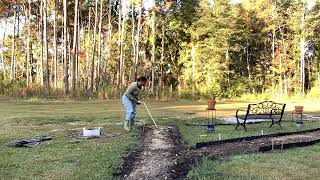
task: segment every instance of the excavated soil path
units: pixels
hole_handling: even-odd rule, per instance
[[[178,155],[181,149],[179,138],[175,128],[171,127],[147,127],[139,146],[136,150],[131,153],[130,157],[126,161],[124,169],[130,170],[124,173],[123,179],[131,180],[142,179],[171,179],[176,178],[177,171],[175,170],[178,163]]]

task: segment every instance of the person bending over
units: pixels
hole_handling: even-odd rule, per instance
[[[124,124],[124,128],[125,130],[129,130],[134,127],[135,120],[136,114],[136,109],[137,105],[140,105],[141,103],[138,99],[138,97],[143,85],[144,87],[147,82],[147,78],[144,76],[142,76],[138,78],[137,81],[130,84],[125,92],[122,97],[122,102],[125,108],[126,114],[126,118]]]

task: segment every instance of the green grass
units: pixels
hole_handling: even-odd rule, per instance
[[[121,167],[123,161],[121,156],[125,154],[128,148],[136,141],[136,137],[133,133],[126,135],[119,135],[118,137],[107,139],[102,138],[100,139],[84,140],[80,143],[74,144],[69,143],[69,139],[63,132],[54,135],[54,139],[43,143],[32,148],[14,148],[2,146],[0,152],[0,170],[1,178],[6,179],[66,179],[81,179],[86,178],[105,179],[109,179],[113,178],[112,173]],[[28,136],[33,134],[36,135],[40,132],[35,133],[25,132]]]
[[[122,121],[120,113],[122,114],[120,103],[114,103],[119,108],[113,112],[111,102],[61,102],[57,101],[47,102],[35,101],[31,102],[27,101],[2,101],[0,104],[0,179],[86,179],[90,178],[99,179],[116,179],[113,175],[114,172],[119,171],[123,163],[123,158],[137,141],[138,137],[138,131],[133,131],[128,133],[123,130],[122,125],[116,124]],[[114,133],[116,137],[105,137],[97,139],[84,139],[79,143],[74,144],[70,143],[71,137],[66,129],[73,129],[79,133],[82,127],[102,127],[103,132]],[[44,142],[32,148],[15,148],[6,146],[8,142],[17,139],[25,139],[40,135],[48,135],[53,136],[53,140]]]
[[[188,173],[188,179],[210,180],[219,179],[241,179],[245,180],[250,179],[319,179],[320,173],[319,169],[320,165],[320,160],[319,156],[320,152],[320,145],[316,145],[314,146],[282,151],[276,151],[271,153],[248,155],[241,155],[232,157],[228,159],[217,161],[212,161],[205,159]]]
[[[138,140],[138,132],[134,131],[130,133],[124,131],[121,123],[124,118],[124,111],[120,101],[78,101],[40,100],[11,100],[7,98],[0,97],[0,179],[86,179],[90,178],[99,179],[118,179],[112,174],[119,170],[123,162],[123,158]],[[298,130],[292,123],[284,124],[284,129],[280,129],[276,127],[269,129],[269,124],[265,123],[248,126],[248,132],[246,133],[242,130],[235,131],[233,126],[218,126],[215,134],[208,135],[206,138],[199,135],[206,134],[203,127],[199,127],[185,126],[186,123],[195,123],[204,122],[206,103],[201,102],[183,101],[159,102],[153,101],[146,103],[155,119],[158,124],[176,124],[178,127],[187,145],[194,145],[196,142],[210,140],[217,140],[219,131],[223,139],[226,138],[257,134],[261,133],[261,128],[266,133],[293,130]],[[115,133],[116,137],[107,137],[98,139],[84,140],[77,144],[73,144],[69,142],[71,138],[66,129],[74,129],[80,132],[83,127],[102,127],[103,132]],[[42,143],[32,148],[13,148],[6,145],[9,142],[16,139],[24,139],[40,135],[53,135],[53,140]],[[246,108],[247,103],[227,102],[222,102],[217,104],[217,116],[234,115],[236,108]],[[145,108],[141,105],[138,109],[138,121],[144,120],[147,124],[153,124]],[[313,103],[309,105],[311,111],[307,113],[319,114],[320,107]],[[320,126],[320,123],[313,122],[312,124],[307,123],[304,129]],[[287,106],[289,114],[293,104]],[[271,168],[265,167],[266,171]]]

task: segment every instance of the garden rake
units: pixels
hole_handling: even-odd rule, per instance
[[[145,102],[142,102],[144,105],[147,111],[153,122],[157,129],[157,125],[149,110]]]

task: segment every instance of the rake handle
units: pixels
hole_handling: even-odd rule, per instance
[[[143,102],[143,103],[145,107],[148,112],[148,113],[151,118],[153,122],[157,129],[157,125],[150,112],[145,102]]]

